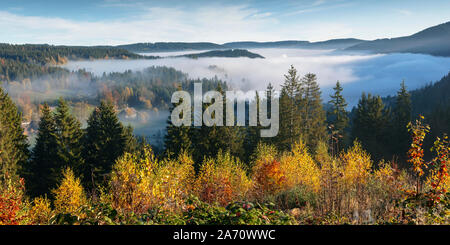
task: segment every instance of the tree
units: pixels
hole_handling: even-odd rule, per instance
[[[102,101],[98,107],[91,114],[87,122],[88,125],[85,131],[83,152],[82,154],[85,162],[84,173],[84,180],[85,186],[89,186],[90,188],[94,188],[98,185],[105,184],[107,183],[107,177],[111,171],[116,159],[123,155],[127,147],[127,144],[130,140],[129,130],[126,130],[118,118],[114,108],[111,102]]]
[[[300,136],[300,129],[301,125],[299,111],[299,105],[302,101],[300,87],[300,80],[297,74],[297,71],[292,65],[289,70],[287,75],[285,75],[285,80],[282,86],[279,105],[280,109],[279,111],[280,113],[280,126],[278,135],[275,140],[277,147],[281,150],[286,150],[290,149],[293,144],[297,141]]]
[[[29,155],[27,138],[24,134],[24,130],[21,126],[22,121],[22,117],[17,108],[8,95],[4,91],[0,86],[0,184],[7,175],[11,178],[17,180],[18,176],[26,169]]]
[[[172,124],[171,115],[174,108],[182,103],[182,100],[178,103],[173,105],[170,109],[169,116],[167,122],[167,133],[165,137],[165,141],[164,141],[166,152],[173,155],[178,156],[182,152],[192,153],[192,146],[191,137],[190,126],[180,125],[182,126],[176,126]],[[181,118],[184,115],[180,115]]]
[[[69,107],[66,101],[61,98],[58,101],[58,105],[54,117],[56,129],[57,149],[57,157],[53,160],[59,163],[62,170],[68,167],[72,168],[77,175],[82,175],[83,161],[81,154],[82,150],[82,141],[83,133],[80,122],[69,112]]]
[[[359,101],[354,113],[352,133],[354,139],[358,139],[362,144],[364,149],[366,149],[376,161],[388,156],[389,156],[388,140],[387,129],[389,128],[390,116],[390,110],[385,108],[385,107],[380,96],[373,96],[370,94],[367,95],[364,93]]]
[[[345,131],[348,126],[349,121],[348,114],[346,110],[347,104],[342,94],[343,89],[338,80],[334,88],[334,94],[330,96],[332,98],[328,103],[332,106],[328,112],[329,124],[333,125],[334,129],[337,133],[343,140],[339,140],[338,146],[341,150],[344,145],[345,139],[347,138],[346,131]]]
[[[301,128],[301,133],[302,137],[305,141],[309,149],[315,149],[319,141],[320,141],[326,138],[325,112],[322,105],[321,93],[320,88],[317,82],[317,78],[315,74],[308,73],[304,77],[301,82],[302,103],[300,104]]]
[[[394,121],[394,125],[393,129],[395,130],[393,133],[395,142],[394,147],[394,152],[399,155],[401,159],[405,159],[409,146],[410,135],[407,129],[407,125],[411,120],[412,107],[411,109],[411,97],[406,88],[404,81],[401,83],[401,87],[397,94],[395,106],[393,111]]]
[[[59,167],[59,162],[55,161],[58,157],[57,150],[56,126],[50,107],[45,103],[40,111],[42,115],[40,119],[36,143],[32,151],[32,154],[30,168],[27,175],[27,188],[31,196],[40,196],[50,192],[51,189],[55,188],[58,181],[58,177],[62,169]]]

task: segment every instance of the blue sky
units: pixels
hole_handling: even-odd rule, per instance
[[[216,1],[198,0],[194,1],[184,0],[147,1],[111,0],[46,1],[30,0],[0,0],[0,42],[13,43],[40,43],[78,45],[112,45],[139,42],[180,41],[207,41],[221,43],[233,41],[253,40],[257,41],[298,40],[320,41],[335,38],[354,37],[364,39],[371,39],[409,35],[431,26],[450,21],[450,1],[446,0],[309,0],[277,0],[271,1],[257,0],[230,0]]]

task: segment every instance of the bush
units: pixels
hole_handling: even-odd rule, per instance
[[[223,206],[227,205],[230,201],[242,200],[246,195],[251,186],[251,182],[247,176],[242,164],[238,159],[231,156],[229,152],[225,153],[219,152],[216,158],[210,158],[205,160],[202,165],[196,183],[196,190],[201,200],[211,204],[216,203]]]
[[[11,179],[6,177],[4,182],[0,182],[1,186],[0,193],[0,225],[13,225],[26,224],[28,223],[27,216],[27,212],[28,206],[24,198],[25,184],[23,178],[16,182]]]

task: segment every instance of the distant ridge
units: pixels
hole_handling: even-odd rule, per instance
[[[418,53],[450,57],[450,22],[446,23],[431,27],[410,36],[387,39],[380,39],[361,43],[348,48],[345,50],[363,50],[378,53],[392,53],[396,52],[401,53]]]
[[[217,44],[209,42],[167,42],[145,43],[140,43],[115,46],[133,52],[168,52],[177,51],[200,50],[221,50],[233,48],[234,49],[263,48],[284,48],[327,49],[343,49],[364,42],[364,40],[349,38],[347,39],[335,39],[326,41],[318,42],[301,41],[291,40],[285,41],[263,42],[246,41],[232,42],[221,44]]]
[[[378,39],[372,41],[368,41],[352,38],[334,39],[318,42],[313,42],[297,40],[293,40],[266,42],[245,41],[231,42],[220,44],[209,42],[167,42],[145,43],[139,43],[115,46],[133,52],[169,52],[174,51],[203,50],[247,49],[252,48],[291,48],[314,49],[333,49],[353,51],[367,51],[377,53],[419,53],[440,56],[450,57],[450,21],[436,26],[431,27],[410,36],[395,38]]]

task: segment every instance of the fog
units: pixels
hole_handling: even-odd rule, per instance
[[[250,90],[264,90],[269,82],[273,84],[275,88],[279,89],[284,77],[291,64],[298,70],[300,75],[311,72],[317,74],[319,83],[322,89],[324,101],[328,101],[331,90],[338,79],[343,84],[345,96],[350,106],[355,105],[362,92],[368,92],[383,96],[395,94],[402,80],[404,80],[409,90],[419,88],[432,81],[436,81],[448,73],[450,69],[450,58],[437,57],[418,54],[372,54],[339,52],[331,50],[274,49],[249,49],[249,51],[262,55],[266,59],[232,58],[202,58],[198,59],[180,58],[168,58],[152,60],[106,60],[70,62],[64,67],[74,70],[83,68],[100,76],[104,72],[122,72],[126,70],[139,70],[151,66],[167,66],[175,68],[189,74],[189,78],[210,78],[216,76],[226,81],[233,89]],[[166,57],[188,53],[194,53],[199,51],[183,52],[147,53],[147,55],[155,55]]]

